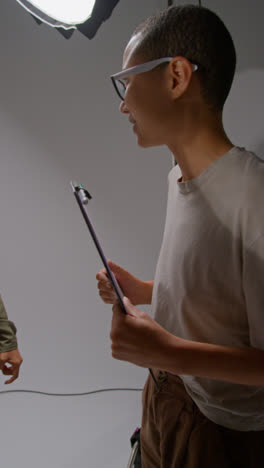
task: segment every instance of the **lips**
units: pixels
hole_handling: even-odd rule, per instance
[[[132,124],[133,132],[137,133],[136,132],[136,121],[130,117],[129,116],[129,122]]]
[[[135,131],[136,128],[136,122],[134,121],[130,121],[132,125],[132,128],[135,133],[136,129]]]
[[[136,121],[130,118],[129,117],[129,121],[131,124],[135,124],[136,122]]]

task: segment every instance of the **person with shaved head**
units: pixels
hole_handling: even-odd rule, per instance
[[[168,176],[168,198],[166,219],[162,244],[153,281],[142,281],[114,262],[109,264],[125,296],[124,301],[128,315],[123,315],[104,268],[97,273],[99,293],[104,302],[114,304],[111,334],[113,357],[153,370],[158,383],[158,390],[149,375],[144,388],[141,434],[142,468],[258,468],[264,465],[264,224],[263,208],[264,188],[264,165],[262,160],[252,152],[232,142],[223,125],[223,109],[232,84],[236,66],[236,53],[232,37],[221,19],[209,9],[192,5],[170,7],[148,18],[135,30],[124,51],[122,70],[111,77],[116,91],[121,100],[120,109],[132,126],[138,145],[145,148],[166,145],[176,161]],[[151,303],[153,318],[136,306]]]

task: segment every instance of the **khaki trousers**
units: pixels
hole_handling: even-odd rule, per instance
[[[143,393],[143,409],[141,429],[141,452],[142,468],[264,468],[264,431],[256,431],[244,432],[227,429],[212,422],[203,415],[187,393],[180,378],[162,371],[154,371],[159,385],[159,391],[156,390],[153,380],[149,376],[145,385]]]

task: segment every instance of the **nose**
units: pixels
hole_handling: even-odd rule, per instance
[[[121,101],[119,108],[120,112],[123,113],[129,113],[129,111],[125,103],[125,101]]]

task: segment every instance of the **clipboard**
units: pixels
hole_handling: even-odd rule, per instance
[[[127,314],[123,300],[124,295],[114,275],[108,265],[107,260],[104,253],[88,215],[86,206],[88,202],[92,198],[88,191],[81,184],[77,185],[71,182],[72,189],[83,216],[91,235],[103,264],[107,271],[108,276],[110,280],[117,295],[121,309],[122,309],[123,313]]]
[[[99,241],[95,232],[95,230],[89,218],[87,211],[87,205],[89,201],[92,197],[82,184],[77,184],[74,182],[70,182],[71,186],[77,202],[95,245],[100,257],[107,272],[108,276],[117,295],[118,299],[121,309],[124,314],[128,314],[125,307],[123,300],[124,295],[114,275],[108,265],[107,260]],[[159,390],[158,384],[156,380],[152,370],[148,369],[153,380],[157,390]]]

